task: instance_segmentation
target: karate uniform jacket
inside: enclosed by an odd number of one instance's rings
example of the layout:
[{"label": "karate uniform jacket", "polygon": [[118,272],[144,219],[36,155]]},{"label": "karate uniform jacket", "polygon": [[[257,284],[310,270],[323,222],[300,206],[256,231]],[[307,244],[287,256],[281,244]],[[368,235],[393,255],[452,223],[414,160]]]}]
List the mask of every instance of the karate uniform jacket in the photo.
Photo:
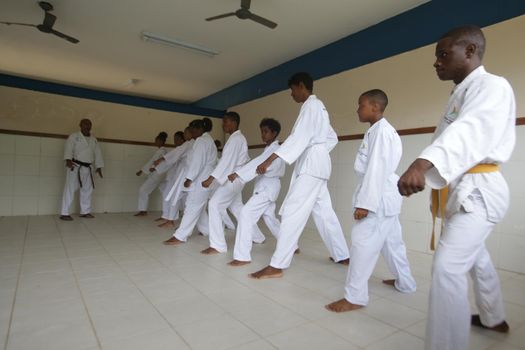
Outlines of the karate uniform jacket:
[{"label": "karate uniform jacket", "polygon": [[479,164],[500,164],[509,160],[515,144],[515,135],[516,109],[513,91],[506,79],[486,72],[482,65],[469,74],[461,83],[455,86],[451,95],[443,118],[437,128],[431,144],[418,157],[430,161],[435,166],[426,173],[426,181],[431,188],[439,189],[449,185],[449,194],[446,210],[447,218],[462,208],[469,213],[474,208],[468,197],[476,188],[480,193],[487,208],[489,222],[499,222],[507,211],[509,203],[509,190],[501,172],[466,174],[469,169]]},{"label": "karate uniform jacket", "polygon": [[70,135],[66,141],[64,153],[64,160],[71,160],[75,159],[82,162],[87,163],[94,164],[95,168],[96,169],[105,167],[102,157],[100,147],[96,138],[92,136],[85,137],[80,131]]},{"label": "karate uniform jacket", "polygon": [[210,135],[206,132],[196,139],[193,144],[191,152],[188,156],[191,158],[185,177],[193,182],[189,188],[183,188],[184,191],[205,190],[209,190],[201,186],[202,182],[207,179],[215,167],[217,162],[217,150],[214,141]]},{"label": "karate uniform jacket", "polygon": [[150,174],[150,170],[153,166],[154,161],[164,156],[167,152],[167,150],[163,147],[159,147],[156,151],[152,157],[147,161],[141,169],[142,173],[149,175]]},{"label": "karate uniform jacket", "polygon": [[249,161],[247,141],[239,129],[238,130],[231,134],[222,151],[222,155],[217,165],[211,174],[220,185],[223,185],[227,180],[228,175],[233,173]]},{"label": "karate uniform jacket", "polygon": [[367,131],[360,146],[355,160],[354,167],[355,172],[358,178],[358,183],[353,198],[353,207],[365,209],[375,213],[383,207],[385,217],[401,214],[402,198],[398,191],[397,184],[399,177],[395,172],[397,168],[402,155],[402,145],[401,140],[397,132],[384,117],[371,126]]},{"label": "karate uniform jacket", "polygon": [[258,176],[255,169],[279,148],[279,141],[276,140],[265,148],[263,153],[246,164],[236,172],[240,179],[245,183],[252,181],[255,177],[256,179],[253,192],[254,194],[261,193],[265,193],[268,197],[270,201],[276,201],[281,187],[280,178],[285,174],[285,164],[283,160],[279,158],[275,159],[265,173]]}]

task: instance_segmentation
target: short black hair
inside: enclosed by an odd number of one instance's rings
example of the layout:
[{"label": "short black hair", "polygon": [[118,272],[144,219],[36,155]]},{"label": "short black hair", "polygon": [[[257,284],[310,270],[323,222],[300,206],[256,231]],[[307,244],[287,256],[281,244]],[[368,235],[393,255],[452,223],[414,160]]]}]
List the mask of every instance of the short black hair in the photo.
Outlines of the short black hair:
[{"label": "short black hair", "polygon": [[189,127],[193,129],[197,129],[204,130],[204,124],[202,119],[195,119],[197,120],[193,120],[190,124]]},{"label": "short black hair", "polygon": [[370,102],[378,104],[380,106],[381,112],[384,112],[388,104],[388,98],[385,92],[379,89],[372,89],[361,94],[361,97],[367,97]]},{"label": "short black hair", "polygon": [[230,120],[235,122],[238,128],[240,124],[240,116],[237,112],[231,111],[229,111],[225,113],[224,118],[226,118]]},{"label": "short black hair", "polygon": [[272,118],[265,118],[263,119],[262,119],[259,126],[260,126],[260,128],[264,127],[268,127],[271,131],[276,133],[276,136],[279,135],[280,131],[281,131],[281,127],[280,123],[276,120]]},{"label": "short black hair", "polygon": [[206,117],[202,119],[203,129],[205,132],[209,132],[211,131],[213,126],[212,122],[208,117],[207,119]]},{"label": "short black hair", "polygon": [[184,132],[182,131],[178,131],[176,132],[175,132],[174,136],[176,136],[184,140]]},{"label": "short black hair", "polygon": [[455,44],[466,46],[470,44],[474,44],[477,48],[476,53],[480,59],[482,59],[485,51],[486,44],[486,40],[484,35],[482,31],[478,26],[474,25],[465,25],[453,29],[447,32],[441,36],[439,40],[446,38],[451,38]]},{"label": "short black hair", "polygon": [[311,92],[313,91],[313,80],[311,76],[308,73],[304,72],[298,72],[291,76],[288,81],[288,87],[292,87],[290,86],[294,85],[298,86],[301,83],[303,83],[307,90]]},{"label": "short black hair", "polygon": [[160,132],[157,136],[157,138],[163,142],[164,143],[166,142],[168,135],[167,133],[163,131],[164,132]]}]

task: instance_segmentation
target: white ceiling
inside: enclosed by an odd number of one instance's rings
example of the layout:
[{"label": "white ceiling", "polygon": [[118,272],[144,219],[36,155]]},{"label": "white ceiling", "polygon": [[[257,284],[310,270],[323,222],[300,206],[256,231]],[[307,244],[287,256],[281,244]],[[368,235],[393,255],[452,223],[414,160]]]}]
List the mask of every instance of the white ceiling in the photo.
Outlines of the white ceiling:
[{"label": "white ceiling", "polygon": [[[235,17],[209,22],[204,18],[236,10],[240,5],[240,0],[49,0],[55,7],[54,13],[58,18],[53,28],[79,39],[80,43],[75,45],[51,35],[38,32],[36,28],[0,25],[0,71],[4,73],[77,86],[181,102],[193,102],[266,70],[424,3],[429,0],[252,0],[251,11],[278,23],[278,27],[272,30],[249,20],[240,20]],[[0,21],[8,21],[40,24],[44,14],[34,0],[0,0]],[[219,50],[220,54],[212,58],[184,50],[142,41],[139,34],[143,31],[152,32]],[[130,79],[139,79],[138,84],[131,84]]]}]

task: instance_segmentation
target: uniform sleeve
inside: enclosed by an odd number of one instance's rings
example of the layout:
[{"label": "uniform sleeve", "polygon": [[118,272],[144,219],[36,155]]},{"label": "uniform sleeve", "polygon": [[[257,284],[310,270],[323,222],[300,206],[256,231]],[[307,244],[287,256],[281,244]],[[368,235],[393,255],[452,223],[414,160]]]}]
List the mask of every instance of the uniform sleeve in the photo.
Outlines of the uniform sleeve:
[{"label": "uniform sleeve", "polygon": [[427,182],[431,188],[441,188],[457,178],[486,158],[491,150],[500,143],[505,131],[503,126],[507,124],[509,118],[516,119],[510,112],[508,106],[512,105],[512,90],[505,81],[486,80],[466,91],[465,102],[459,111],[457,119],[450,125],[421,154],[419,158],[426,159],[435,166],[426,173]]},{"label": "uniform sleeve", "polygon": [[196,179],[201,171],[205,165],[205,159],[204,155],[206,151],[204,143],[197,139],[194,143],[192,149],[191,160],[190,160],[188,169],[186,174],[186,178],[192,181]]},{"label": "uniform sleeve", "polygon": [[327,138],[327,142],[326,143],[328,151],[331,152],[338,142],[338,138],[336,133],[330,124],[329,126]]},{"label": "uniform sleeve", "polygon": [[389,152],[393,147],[390,136],[383,130],[378,130],[378,132],[371,134],[369,139],[368,164],[360,187],[355,197],[355,208],[359,208],[366,209],[372,212],[376,212],[380,204],[384,189],[389,177],[395,170],[392,162],[393,156]]},{"label": "uniform sleeve", "polygon": [[244,141],[244,139],[239,137],[235,137],[228,140],[223,150],[222,155],[217,165],[211,174],[221,185],[226,181],[226,177],[233,172],[238,162],[238,157],[246,151],[247,145]]},{"label": "uniform sleeve", "polygon": [[74,153],[73,155],[74,149],[74,135],[70,135],[67,139],[65,144],[64,155],[64,160],[72,160],[74,157]]},{"label": "uniform sleeve", "polygon": [[179,146],[165,154],[163,157],[165,160],[166,165],[172,165],[178,162],[188,148],[187,145],[183,144],[184,145]]},{"label": "uniform sleeve", "polygon": [[104,166],[104,163],[100,146],[98,140],[95,139],[95,167],[96,169],[105,167]]},{"label": "uniform sleeve", "polygon": [[315,130],[315,126],[313,122],[313,112],[310,106],[304,106],[291,133],[289,136],[275,153],[288,164],[293,164],[305,150],[309,144],[314,135]]},{"label": "uniform sleeve", "polygon": [[[258,175],[256,172],[257,167],[271,155],[277,147],[271,148],[269,147],[263,151],[260,155],[256,157],[246,164],[240,169],[236,171],[236,172],[244,183],[247,183],[253,180]],[[278,161],[277,158],[272,164]]]}]

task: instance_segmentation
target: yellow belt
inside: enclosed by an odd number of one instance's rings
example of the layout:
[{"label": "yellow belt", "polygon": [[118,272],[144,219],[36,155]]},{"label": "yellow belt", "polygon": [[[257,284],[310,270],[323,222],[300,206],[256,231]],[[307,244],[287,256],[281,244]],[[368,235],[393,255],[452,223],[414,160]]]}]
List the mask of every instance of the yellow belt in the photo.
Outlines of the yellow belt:
[{"label": "yellow belt", "polygon": [[[445,214],[446,204],[448,196],[448,187],[438,190],[433,189],[431,194],[432,208],[432,214],[433,226],[430,247],[431,250],[435,250],[435,225],[438,209],[440,214],[441,220],[441,232],[443,231]],[[466,172],[467,174],[484,173],[496,172],[499,171],[499,165],[495,164],[478,164]]]}]

